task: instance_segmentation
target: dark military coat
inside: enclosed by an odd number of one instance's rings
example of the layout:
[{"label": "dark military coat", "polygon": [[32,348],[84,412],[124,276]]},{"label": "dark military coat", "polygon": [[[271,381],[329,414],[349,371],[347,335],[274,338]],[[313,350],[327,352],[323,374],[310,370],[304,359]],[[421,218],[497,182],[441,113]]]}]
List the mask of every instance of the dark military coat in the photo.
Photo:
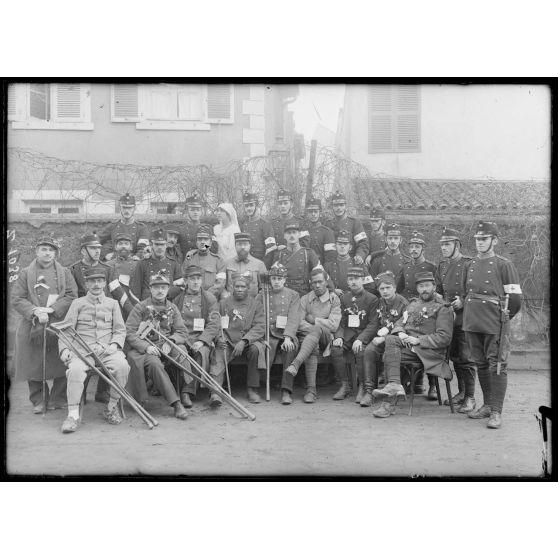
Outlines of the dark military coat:
[{"label": "dark military coat", "polygon": [[[356,295],[349,291],[345,293],[340,297],[341,307],[341,319],[339,327],[334,336],[336,338],[343,338],[344,342],[349,343],[359,339],[363,344],[367,344],[373,339],[373,321],[378,300],[376,296],[363,289],[360,293]],[[358,326],[350,324],[349,319],[353,319],[358,322]],[[354,318],[349,317],[354,315]]]},{"label": "dark military coat", "polygon": [[[195,222],[185,215],[181,230],[179,231],[178,244],[184,259],[189,251],[197,249],[197,234],[200,224],[211,224],[213,230],[213,220],[208,217],[202,217],[199,224]],[[218,245],[212,235],[210,251],[216,254],[218,251]]]},{"label": "dark military coat", "polygon": [[257,259],[262,260],[268,269],[273,261],[274,252],[277,248],[274,229],[270,222],[260,217],[258,217],[252,220],[246,219],[239,224],[242,232],[251,234],[251,248],[250,253]]},{"label": "dark military coat", "polygon": [[175,246],[166,248],[166,256],[177,261],[181,266],[184,260],[184,255],[181,249],[179,244],[177,243]]},{"label": "dark military coat", "polygon": [[370,291],[373,284],[373,280],[369,273],[368,267],[364,264],[355,264],[353,256],[343,260],[337,257],[334,261],[324,263],[324,268],[329,276],[328,286],[333,289],[339,289],[343,291],[349,290],[347,279],[347,272],[349,267],[361,267],[363,270],[365,275],[363,283],[366,290]]},{"label": "dark military coat", "polygon": [[132,293],[141,301],[151,296],[149,284],[151,277],[157,273],[161,273],[167,277],[171,283],[167,298],[171,299],[178,295],[180,291],[179,286],[184,284],[180,267],[177,261],[164,256],[161,260],[157,259],[152,255],[150,258],[139,261],[132,278],[130,286]]},{"label": "dark military coat", "polygon": [[310,281],[310,272],[320,263],[317,255],[312,249],[302,247],[294,253],[287,249],[276,251],[275,260],[282,264],[287,270],[286,286],[295,291],[301,296],[307,293],[311,290]]},{"label": "dark military coat", "polygon": [[[467,264],[471,261],[471,257],[460,254],[458,258],[452,259],[442,259],[437,266],[435,274],[437,292],[442,296],[446,302],[451,302],[458,296],[463,299],[465,294],[463,283],[465,282],[463,276]],[[463,307],[455,312],[455,318],[454,327],[460,327],[462,323],[463,313]]]},{"label": "dark military coat", "polygon": [[395,278],[397,278],[401,270],[405,264],[411,261],[410,257],[399,252],[395,255],[391,253],[389,249],[385,248],[383,254],[379,254],[375,257],[374,257],[370,263],[370,274],[374,280],[379,274],[389,270],[393,273]]},{"label": "dark military coat", "polygon": [[418,297],[418,293],[416,289],[415,279],[416,273],[430,272],[434,273],[436,269],[436,264],[425,259],[422,263],[415,264],[411,261],[405,264],[398,274],[396,288],[397,292],[409,300]]},{"label": "dark military coat", "polygon": [[[193,265],[201,267],[203,271],[202,282],[202,288],[207,291],[211,292],[214,296],[219,297],[225,286],[226,280],[226,263],[221,257],[214,253],[208,252],[202,257],[196,249],[193,254],[185,259],[182,265],[183,273],[187,267]],[[216,286],[216,280],[219,284]]]},{"label": "dark military coat", "polygon": [[[85,296],[87,293],[87,288],[85,283],[84,270],[92,266],[84,263],[81,259],[68,267],[78,287],[78,298]],[[112,297],[108,285],[110,281],[111,269],[105,262],[97,262],[96,266],[102,267],[105,271],[105,276],[107,284],[104,290],[106,296]]]},{"label": "dark military coat", "polygon": [[139,300],[131,291],[130,286],[134,273],[139,261],[132,258],[131,256],[126,259],[117,256],[105,264],[110,268],[108,287],[111,294],[119,303],[121,308],[124,320],[126,320],[133,307]]},{"label": "dark military coat", "polygon": [[308,225],[305,219],[296,216],[291,212],[287,217],[283,218],[282,216],[275,217],[271,221],[277,246],[282,245],[287,245],[284,236],[284,229],[285,223],[295,221],[299,224],[300,232],[299,242],[302,247],[310,247],[310,238],[308,230]]},{"label": "dark military coat", "polygon": [[320,259],[321,264],[335,260],[336,256],[335,236],[332,230],[321,223],[313,224],[308,222],[308,229],[310,240],[309,247],[313,249]]},{"label": "dark military coat", "polygon": [[386,301],[384,298],[380,297],[376,305],[374,314],[371,320],[373,332],[373,337],[377,336],[379,330],[385,327],[391,332],[394,328],[395,324],[403,315],[404,310],[409,304],[408,300],[399,294],[396,293],[392,301]]},{"label": "dark military coat", "polygon": [[145,223],[135,220],[130,224],[125,224],[120,220],[104,227],[101,231],[97,233],[100,241],[103,245],[101,252],[101,257],[104,258],[109,253],[114,251],[115,239],[116,235],[120,233],[126,233],[130,235],[132,240],[132,252],[135,253],[137,249],[137,245],[140,240],[145,242],[145,244],[149,244],[150,234],[149,229]]},{"label": "dark military coat", "polygon": [[325,225],[334,231],[336,237],[340,230],[345,230],[349,232],[353,247],[350,253],[351,256],[359,255],[364,260],[369,253],[368,239],[366,233],[360,220],[351,216],[345,215],[339,219],[336,217],[325,222]]},{"label": "dark military coat", "polygon": [[[271,336],[281,340],[288,336],[295,341],[301,317],[300,314],[300,297],[294,290],[284,287],[279,293],[275,293],[270,287],[269,292],[269,327]],[[283,328],[277,327],[278,316],[286,318],[286,322]],[[263,294],[261,291],[256,297],[256,301],[260,302],[263,306]]]}]

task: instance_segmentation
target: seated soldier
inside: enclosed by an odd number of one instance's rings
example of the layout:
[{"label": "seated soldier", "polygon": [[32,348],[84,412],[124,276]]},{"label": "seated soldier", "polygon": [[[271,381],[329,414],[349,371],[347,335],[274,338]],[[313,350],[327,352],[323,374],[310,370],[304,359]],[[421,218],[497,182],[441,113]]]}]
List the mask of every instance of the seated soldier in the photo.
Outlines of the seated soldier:
[{"label": "seated soldier", "polygon": [[[211,350],[220,330],[220,318],[216,298],[209,292],[202,289],[202,278],[204,271],[201,267],[192,265],[185,268],[184,275],[187,288],[172,301],[177,307],[181,313],[190,341],[188,348],[193,357],[203,369],[209,372],[209,363]],[[198,381],[191,377],[186,377],[186,381],[181,388],[181,400],[184,407],[188,408],[192,407],[190,396],[195,397],[199,385]]]},{"label": "seated soldier", "polygon": [[[298,294],[285,286],[287,272],[286,268],[278,263],[274,263],[268,273],[270,283],[269,302],[269,342],[270,346],[269,357],[271,368],[280,344],[281,344],[283,373],[293,359],[298,348],[297,331],[300,321],[300,298]],[[284,389],[282,393],[281,403],[286,405],[292,403],[291,394],[288,390]],[[263,305],[264,294],[260,292],[255,299]]]},{"label": "seated soldier", "polygon": [[[116,381],[122,386],[126,385],[130,367],[122,350],[125,341],[126,331],[119,304],[113,299],[104,295],[106,284],[106,267],[96,266],[84,269],[83,273],[88,294],[73,301],[65,318],[101,360]],[[66,366],[68,411],[68,415],[61,427],[63,433],[75,432],[79,425],[79,406],[89,368],[61,338],[59,344],[60,357]],[[116,425],[123,421],[118,408],[120,396],[111,386],[105,416],[109,424]],[[90,362],[94,364],[92,357]]]},{"label": "seated soldier", "polygon": [[416,273],[415,280],[419,298],[412,301],[395,324],[391,332],[386,338],[385,344],[384,361],[388,382],[384,388],[372,391],[375,397],[388,398],[372,413],[379,418],[388,418],[394,411],[390,399],[405,395],[405,391],[400,381],[400,365],[408,363],[422,363],[426,373],[451,379],[452,374],[446,359],[447,349],[451,342],[453,329],[453,311],[435,298],[435,280],[432,272]]},{"label": "seated soldier", "polygon": [[372,403],[372,391],[378,387],[379,379],[378,369],[383,357],[386,337],[390,334],[396,322],[402,315],[408,304],[407,300],[396,292],[396,278],[390,270],[382,273],[376,277],[375,282],[381,298],[379,299],[371,319],[373,339],[366,347],[364,351],[363,367],[364,375],[364,395],[360,402],[360,406],[369,407]]},{"label": "seated soldier", "polygon": [[373,332],[373,320],[377,300],[376,296],[364,290],[363,283],[365,274],[362,266],[356,265],[348,268],[347,275],[349,290],[340,297],[341,309],[341,319],[339,327],[335,333],[331,351],[332,362],[337,376],[341,381],[341,388],[333,395],[333,400],[343,400],[350,392],[347,367],[345,361],[345,352],[352,351],[355,356],[359,382],[359,386],[355,401],[359,405],[364,395],[364,378],[363,365],[364,347],[371,341]]},{"label": "seated soldier", "polygon": [[[248,362],[247,367],[247,386],[248,400],[252,403],[260,403],[260,397],[258,391],[260,380],[260,371],[265,369],[265,347],[263,343],[265,331],[265,319],[263,305],[248,295],[250,279],[244,275],[236,274],[232,277],[233,287],[233,295],[219,301],[219,312],[222,317],[222,334],[211,356],[210,373],[222,386],[226,364],[238,357],[245,356]],[[210,405],[216,407],[222,404],[221,398],[213,392],[210,398]]]},{"label": "seated soldier", "polygon": [[182,376],[170,362],[163,364],[162,359],[166,354],[178,360],[179,356],[169,343],[160,338],[156,333],[151,332],[148,337],[156,346],[152,345],[148,340],[140,338],[138,332],[141,322],[148,321],[154,324],[156,329],[178,345],[180,349],[185,350],[184,344],[188,339],[188,334],[180,312],[176,305],[167,300],[170,283],[165,275],[158,274],[151,277],[150,284],[151,296],[137,304],[132,311],[126,323],[126,340],[131,348],[127,355],[132,367],[131,379],[133,385],[129,388],[135,398],[143,404],[147,399],[147,390],[145,384],[145,373],[154,385],[155,389],[163,395],[168,403],[174,410],[174,416],[179,419],[184,420],[189,416],[182,404],[169,374],[176,379],[176,375]]},{"label": "seated soldier", "polygon": [[327,274],[322,268],[317,268],[311,271],[311,281],[312,291],[302,297],[300,301],[301,311],[301,320],[297,336],[302,340],[299,352],[283,374],[282,388],[292,394],[294,379],[301,365],[305,364],[306,382],[306,393],[303,401],[310,404],[315,402],[317,397],[316,382],[316,374],[318,362],[318,348],[323,350],[328,347],[333,337],[333,333],[338,329],[341,318],[341,311],[339,298],[334,292],[329,290],[327,284],[328,279]]}]

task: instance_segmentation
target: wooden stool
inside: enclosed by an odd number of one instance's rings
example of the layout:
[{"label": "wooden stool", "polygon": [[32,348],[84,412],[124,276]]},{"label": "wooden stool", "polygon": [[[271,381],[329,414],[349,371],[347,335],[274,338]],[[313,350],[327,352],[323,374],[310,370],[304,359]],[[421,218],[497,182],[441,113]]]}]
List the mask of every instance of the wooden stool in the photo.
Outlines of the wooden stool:
[{"label": "wooden stool", "polygon": [[[420,373],[424,371],[422,363],[405,363],[401,366],[408,372],[410,379],[410,383],[409,394],[410,398],[409,411],[408,415],[412,416],[413,405],[414,401],[414,393],[416,376]],[[452,399],[450,381],[446,379],[446,388],[450,406],[450,410],[453,415],[454,411],[454,405]],[[442,406],[442,401],[439,384],[438,376],[433,375],[439,405]]]}]

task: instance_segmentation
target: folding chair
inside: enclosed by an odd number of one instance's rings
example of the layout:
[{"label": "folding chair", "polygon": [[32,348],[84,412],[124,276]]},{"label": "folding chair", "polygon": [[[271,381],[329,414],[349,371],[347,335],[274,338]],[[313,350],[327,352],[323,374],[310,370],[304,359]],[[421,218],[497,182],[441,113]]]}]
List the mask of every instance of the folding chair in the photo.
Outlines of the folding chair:
[{"label": "folding chair", "polygon": [[[94,373],[92,369],[88,369],[86,377],[84,384],[79,406],[79,417],[81,423],[83,413],[83,409],[87,402],[87,389],[89,382],[91,378]],[[123,400],[121,397],[119,400],[119,407],[120,413],[123,419],[127,419],[124,410]]]}]

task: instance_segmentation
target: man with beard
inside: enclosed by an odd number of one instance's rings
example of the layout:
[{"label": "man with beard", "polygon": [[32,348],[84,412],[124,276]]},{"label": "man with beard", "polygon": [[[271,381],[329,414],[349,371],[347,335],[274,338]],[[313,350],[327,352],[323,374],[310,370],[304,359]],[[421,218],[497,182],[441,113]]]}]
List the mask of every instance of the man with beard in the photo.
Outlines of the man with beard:
[{"label": "man with beard", "polygon": [[333,231],[320,222],[321,211],[322,209],[321,200],[312,197],[306,200],[306,213],[308,230],[310,237],[310,242],[309,247],[315,251],[321,261],[324,265],[328,262],[334,261],[336,256],[335,247],[335,236]]},{"label": "man with beard", "polygon": [[[285,236],[285,227],[286,223],[291,223],[295,222],[298,224],[300,233],[299,238],[300,245],[304,247],[310,247],[310,238],[306,222],[302,219],[294,215],[293,210],[293,197],[292,193],[284,189],[280,189],[277,195],[277,201],[279,208],[279,216],[271,220],[274,231],[274,237],[277,243],[277,249],[280,251],[286,249]],[[275,259],[278,257],[275,254]]]},{"label": "man with beard", "polygon": [[140,300],[144,300],[151,296],[151,288],[150,281],[151,277],[158,274],[162,274],[166,276],[172,284],[168,292],[171,299],[178,295],[180,291],[180,287],[184,282],[179,264],[174,260],[166,256],[166,251],[167,243],[166,234],[163,229],[153,230],[151,241],[152,252],[151,256],[140,261],[136,267],[135,272],[131,280],[130,287],[134,295]]},{"label": "man with beard", "polygon": [[[66,383],[65,368],[60,361],[54,338],[47,334],[46,338],[47,344],[44,348],[44,329],[48,324],[63,320],[72,302],[77,296],[77,286],[70,271],[56,261],[60,246],[51,238],[43,237],[36,244],[35,253],[36,257],[27,268],[22,269],[11,287],[13,308],[21,317],[16,330],[14,363],[15,367],[15,376],[17,380],[28,380],[29,396],[35,414],[44,413],[43,398],[48,409],[61,408],[66,405]],[[45,391],[43,395],[43,365],[46,372],[46,380],[53,380],[51,389],[47,383],[44,387]],[[43,353],[46,359],[43,364]]]},{"label": "man with beard", "polygon": [[163,340],[155,333],[151,332],[149,337],[157,346],[153,346],[145,339],[139,338],[138,329],[143,321],[148,321],[154,324],[155,328],[175,343],[180,349],[185,350],[184,344],[188,341],[188,334],[179,309],[167,299],[170,284],[168,278],[162,274],[156,274],[150,278],[150,295],[135,306],[126,323],[126,340],[131,348],[127,355],[131,366],[130,381],[130,391],[139,402],[143,404],[148,400],[145,377],[145,373],[153,384],[156,390],[163,395],[169,405],[173,408],[175,417],[181,420],[187,419],[188,415],[175,388],[175,383],[171,380],[170,375],[181,378],[184,372],[178,370],[169,362],[165,362],[164,355],[180,360],[179,356],[169,343]]},{"label": "man with beard", "polygon": [[[194,192],[192,195],[186,198],[186,216],[184,220],[183,230],[179,236],[178,242],[182,255],[186,258],[189,253],[197,248],[197,233],[201,223],[212,224],[214,223],[209,223],[210,219],[202,217],[202,199],[198,192]],[[212,240],[210,250],[217,255],[218,247],[212,234]]]},{"label": "man with beard", "polygon": [[267,220],[263,219],[259,213],[257,193],[243,193],[243,203],[245,218],[240,224],[241,232],[250,235],[251,241],[251,253],[253,257],[264,262],[267,269],[271,266],[277,247],[273,227]]},{"label": "man with beard", "polygon": [[371,318],[373,340],[366,347],[364,351],[363,367],[364,375],[364,395],[359,403],[363,407],[369,407],[372,403],[372,393],[378,386],[380,380],[379,367],[383,357],[385,346],[385,341],[393,329],[396,322],[403,314],[408,302],[405,298],[396,293],[395,278],[391,271],[387,271],[380,274],[375,280],[380,297]]},{"label": "man with beard", "polygon": [[[266,369],[264,340],[265,330],[265,318],[263,305],[248,295],[250,278],[237,273],[232,277],[233,295],[219,302],[219,312],[222,317],[222,325],[223,337],[217,342],[216,347],[211,356],[210,373],[221,386],[224,382],[225,362],[230,362],[239,357],[244,356],[247,360],[247,394],[249,402],[259,404],[261,400],[258,390],[260,382],[260,373]],[[215,407],[222,405],[222,400],[216,393],[212,393],[210,399],[210,406]]]},{"label": "man with beard", "polygon": [[[474,410],[475,406],[474,396],[476,371],[474,363],[471,358],[466,336],[462,329],[463,317],[463,301],[465,294],[463,283],[463,275],[471,258],[460,253],[461,243],[458,231],[447,227],[443,227],[442,234],[439,241],[443,260],[438,265],[435,275],[437,287],[437,292],[443,296],[445,302],[451,304],[455,315],[452,342],[450,348],[450,358],[453,362],[458,384],[458,392],[452,399],[459,413],[467,413]],[[450,404],[446,399],[445,404]]]},{"label": "man with beard", "polygon": [[120,304],[124,320],[126,320],[135,304],[139,301],[135,295],[130,291],[130,281],[133,276],[139,260],[136,256],[131,256],[131,236],[127,233],[117,233],[115,236],[115,255],[106,265],[110,268],[108,288],[113,298],[117,300]]},{"label": "man with beard", "polygon": [[[204,272],[199,266],[191,265],[184,270],[184,276],[186,283],[186,288],[172,301],[180,311],[189,337],[188,348],[193,357],[203,369],[209,372],[209,362],[211,350],[220,331],[220,319],[216,297],[202,288],[202,277]],[[195,397],[200,383],[192,378],[188,378],[181,388],[181,401],[185,408],[191,408],[192,404],[190,396]]]},{"label": "man with beard", "polygon": [[184,260],[184,255],[178,243],[179,238],[180,234],[178,230],[171,228],[166,228],[167,241],[166,256],[177,261],[181,266]]},{"label": "man with beard", "polygon": [[[125,387],[130,367],[122,350],[125,341],[126,329],[118,303],[104,294],[106,283],[104,267],[96,266],[85,270],[85,279],[88,291],[86,295],[73,301],[64,320],[70,323],[88,346],[101,360],[118,384]],[[73,348],[60,339],[59,344],[60,358],[67,368],[67,389],[68,415],[61,427],[62,433],[71,433],[76,431],[79,426],[79,407],[89,366],[76,355]],[[118,408],[120,396],[116,390],[110,387],[110,395],[104,415],[109,424],[118,425],[123,421]],[[78,349],[82,356],[87,357],[83,349]]]},{"label": "man with beard", "polygon": [[301,297],[300,303],[301,319],[298,331],[299,339],[301,343],[299,352],[283,374],[282,389],[292,393],[293,389],[294,379],[301,365],[305,364],[306,384],[306,392],[303,402],[311,404],[317,400],[316,376],[318,361],[318,349],[324,350],[331,344],[334,332],[338,329],[341,318],[340,300],[336,294],[328,289],[326,272],[321,268],[317,268],[311,271],[311,279],[312,291]]},{"label": "man with beard", "polygon": [[381,389],[373,389],[373,396],[383,398],[381,406],[372,413],[376,418],[387,418],[394,413],[392,399],[406,394],[401,382],[401,363],[421,363],[426,373],[436,375],[450,380],[452,373],[446,360],[447,348],[451,342],[453,327],[453,310],[435,299],[435,279],[431,272],[416,273],[415,280],[419,298],[412,301],[395,324],[391,332],[385,339],[384,366],[388,383]]},{"label": "man with beard", "polygon": [[[389,270],[393,273],[394,277],[398,277],[401,270],[405,264],[411,261],[409,256],[404,255],[400,251],[400,246],[402,239],[400,224],[392,223],[386,227],[386,249],[381,253],[375,253],[371,255],[371,260],[369,265],[371,278],[376,278],[379,274]],[[378,292],[373,291],[375,295]]]},{"label": "man with beard", "polygon": [[148,245],[149,239],[149,230],[146,224],[135,220],[134,215],[136,208],[136,201],[134,196],[127,193],[119,198],[121,219],[115,223],[111,223],[102,229],[99,233],[99,239],[103,246],[101,253],[101,257],[108,261],[114,256],[113,252],[115,239],[118,233],[126,233],[130,235],[132,246],[132,255],[137,249],[137,245],[140,241]]},{"label": "man with beard", "polygon": [[351,351],[355,355],[359,385],[354,402],[359,404],[364,396],[364,382],[363,359],[365,346],[371,341],[374,332],[372,319],[378,299],[372,294],[364,290],[363,284],[364,278],[364,272],[362,266],[351,266],[347,271],[347,278],[349,290],[340,297],[341,311],[341,319],[339,327],[335,333],[331,349],[331,360],[337,376],[341,382],[341,388],[333,395],[333,400],[344,400],[350,391],[347,367],[345,361],[345,354]]},{"label": "man with beard", "polygon": [[342,192],[336,192],[332,197],[332,206],[334,218],[325,223],[336,235],[342,230],[348,231],[354,247],[350,253],[357,265],[362,265],[369,253],[368,239],[360,220],[347,214],[346,197]]},{"label": "man with beard", "polygon": [[[287,272],[286,268],[280,264],[276,263],[270,269],[268,275],[271,287],[269,295],[269,313],[268,320],[270,349],[269,354],[270,368],[274,360],[280,345],[282,352],[282,358],[283,374],[295,355],[298,347],[297,332],[300,321],[300,296],[294,291],[285,287]],[[281,403],[287,405],[292,403],[291,392],[284,388],[282,392]],[[263,305],[263,293],[261,292],[257,295],[256,300]]]},{"label": "man with beard", "polygon": [[265,274],[267,269],[264,263],[250,254],[251,244],[251,238],[249,234],[245,233],[234,233],[236,256],[226,261],[227,285],[227,291],[233,292],[233,275],[240,274],[249,277],[250,283],[248,295],[252,297],[256,296],[261,287],[261,273]]},{"label": "man with beard", "polygon": [[[507,387],[507,359],[510,348],[509,322],[521,309],[521,290],[518,273],[513,263],[508,259],[494,253],[494,248],[498,243],[499,232],[496,223],[479,221],[475,235],[477,254],[467,265],[463,278],[463,287],[465,294],[462,328],[466,335],[472,359],[477,365],[479,381],[483,395],[483,407],[468,413],[469,418],[476,419],[488,418],[487,427],[493,429],[501,428],[502,422],[501,414]],[[505,296],[509,297],[507,311],[505,307]]]}]

